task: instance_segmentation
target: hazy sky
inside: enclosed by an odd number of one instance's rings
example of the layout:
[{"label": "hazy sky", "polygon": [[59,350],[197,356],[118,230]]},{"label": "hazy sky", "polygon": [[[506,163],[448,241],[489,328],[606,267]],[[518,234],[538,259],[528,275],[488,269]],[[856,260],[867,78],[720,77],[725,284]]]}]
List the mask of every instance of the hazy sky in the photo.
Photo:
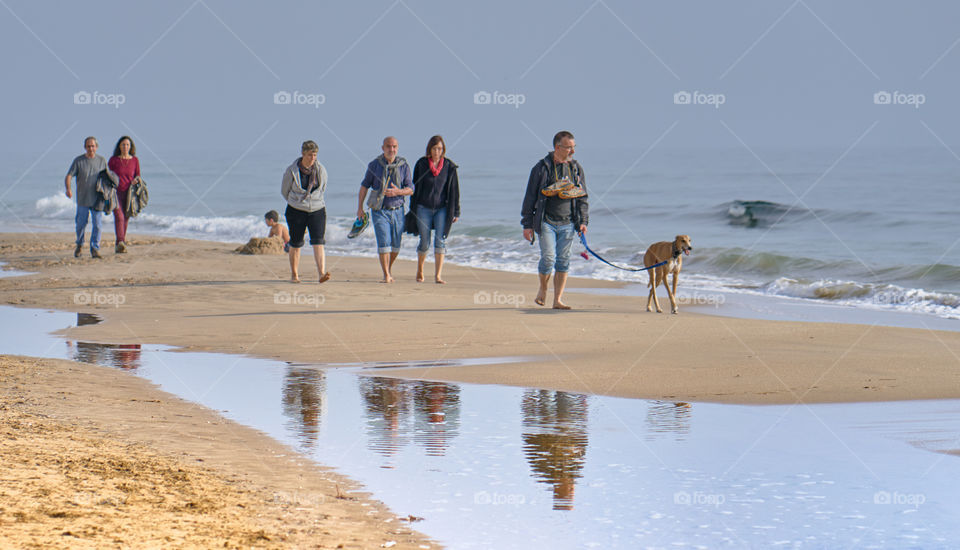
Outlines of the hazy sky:
[{"label": "hazy sky", "polygon": [[[370,159],[386,133],[419,144],[438,131],[460,149],[541,148],[558,129],[572,129],[581,147],[736,147],[853,146],[944,146],[960,152],[960,45],[960,2],[842,1],[805,0],[640,2],[618,0],[529,2],[505,1],[377,0],[353,2],[234,2],[223,0],[168,0],[160,2],[67,2],[0,0],[3,148],[39,154],[49,149],[80,153],[82,136],[93,134],[109,145],[126,132],[155,151],[210,148],[243,151],[255,147],[296,152],[302,139],[316,139],[323,149]],[[275,93],[307,93],[290,99],[323,104],[275,104]],[[702,93],[692,98],[709,104],[675,104],[676,92]],[[890,96],[891,104],[875,104],[874,93],[901,92]],[[483,105],[483,91],[501,93]]]}]

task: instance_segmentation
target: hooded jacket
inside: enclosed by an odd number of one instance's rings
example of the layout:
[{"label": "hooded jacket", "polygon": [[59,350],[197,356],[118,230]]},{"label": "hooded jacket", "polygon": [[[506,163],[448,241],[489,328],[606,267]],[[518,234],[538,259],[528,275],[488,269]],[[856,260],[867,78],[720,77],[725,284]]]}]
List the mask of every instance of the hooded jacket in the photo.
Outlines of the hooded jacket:
[{"label": "hooded jacket", "polygon": [[327,174],[325,169],[319,161],[314,162],[313,170],[317,171],[318,177],[317,184],[313,185],[308,189],[304,189],[301,184],[299,164],[302,157],[298,157],[284,172],[281,185],[281,194],[288,204],[295,209],[306,212],[315,212],[325,207],[324,194],[327,182]]},{"label": "hooded jacket", "polygon": [[[531,171],[523,201],[521,212],[521,224],[524,229],[532,228],[539,235],[541,231],[545,202],[547,198],[541,191],[553,182],[552,176],[554,167],[553,154],[551,151],[534,166]],[[588,208],[588,195],[572,200],[572,222],[575,228],[579,230],[580,225],[588,225],[589,221]],[[576,160],[570,160],[574,174],[575,183],[587,191],[583,169]]]}]

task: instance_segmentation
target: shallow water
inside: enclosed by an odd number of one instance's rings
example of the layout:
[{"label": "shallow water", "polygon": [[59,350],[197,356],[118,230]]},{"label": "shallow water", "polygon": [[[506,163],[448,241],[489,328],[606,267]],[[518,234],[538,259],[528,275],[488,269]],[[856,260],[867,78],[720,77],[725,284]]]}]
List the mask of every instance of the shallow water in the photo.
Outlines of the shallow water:
[{"label": "shallow water", "polygon": [[398,514],[425,518],[413,526],[453,548],[638,548],[770,548],[951,548],[960,535],[959,458],[936,452],[960,447],[960,401],[927,401],[796,406],[744,406],[623,399],[544,390],[378,378],[363,368],[331,368],[215,354],[173,352],[159,346],[124,348],[69,341],[47,335],[49,331],[77,324],[77,315],[0,307],[5,326],[17,328],[17,334],[4,336],[2,352],[90,360],[131,370],[167,391],[222,412],[225,416],[263,431],[312,458],[358,480]]}]

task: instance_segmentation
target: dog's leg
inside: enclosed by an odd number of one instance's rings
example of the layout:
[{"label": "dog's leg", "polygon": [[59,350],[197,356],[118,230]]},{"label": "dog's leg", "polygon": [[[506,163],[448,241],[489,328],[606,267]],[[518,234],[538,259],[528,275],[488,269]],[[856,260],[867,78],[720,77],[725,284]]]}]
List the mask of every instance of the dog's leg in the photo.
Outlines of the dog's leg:
[{"label": "dog's leg", "polygon": [[655,291],[656,287],[654,270],[648,270],[649,280],[648,286],[650,289],[648,296],[648,300],[647,304],[646,311],[651,312],[652,310],[651,304],[655,297]]},{"label": "dog's leg", "polygon": [[652,294],[657,313],[662,313],[662,311],[658,298],[656,294],[656,289],[659,284],[662,277],[662,268],[659,267],[654,269],[656,270],[655,283],[651,290],[651,294]]},{"label": "dog's leg", "polygon": [[679,271],[674,271],[673,275],[672,286],[672,291],[670,295],[672,310],[673,315],[678,313],[678,307],[676,299],[677,289],[677,282]]},{"label": "dog's leg", "polygon": [[667,291],[668,297],[671,304],[671,312],[676,314],[676,308],[675,299],[673,294],[669,285],[669,272],[664,272],[662,280],[663,285]]}]

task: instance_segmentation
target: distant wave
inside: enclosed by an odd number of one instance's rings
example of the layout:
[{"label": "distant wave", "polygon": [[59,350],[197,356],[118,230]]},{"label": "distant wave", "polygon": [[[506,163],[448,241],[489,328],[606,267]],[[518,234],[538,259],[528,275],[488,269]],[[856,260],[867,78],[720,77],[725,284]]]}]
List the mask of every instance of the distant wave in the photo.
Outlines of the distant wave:
[{"label": "distant wave", "polygon": [[933,292],[915,288],[907,288],[891,284],[873,284],[854,281],[820,279],[822,280],[795,279],[780,277],[764,286],[761,291],[766,294],[802,298],[880,309],[895,310],[931,314],[947,318],[960,319],[960,295],[949,293]]},{"label": "distant wave", "polygon": [[[868,268],[853,260],[825,260],[754,251],[741,248],[700,248],[685,261],[684,286],[688,288],[789,297],[870,308],[906,311],[960,319],[960,294],[924,290],[921,286],[954,289],[960,280],[960,267],[946,264],[888,266]],[[448,238],[448,261],[459,265],[521,273],[534,273],[538,250],[515,237],[515,229],[496,225],[463,227]],[[259,216],[217,217],[166,215],[144,213],[131,221],[131,231],[153,234],[228,242],[244,242],[251,237],[266,235],[266,227]],[[327,253],[354,256],[371,256],[375,248],[372,228],[354,240],[346,239],[353,219],[346,217],[329,217],[325,237]],[[577,255],[581,249],[577,244],[571,263],[571,276],[645,284],[648,273],[617,270],[594,259],[585,260]],[[37,217],[52,220],[63,230],[71,230],[75,203],[60,193],[37,200],[35,205]],[[609,247],[596,250],[615,263],[637,265],[642,264],[642,251],[624,247]],[[412,258],[417,237],[405,236],[407,243],[401,253],[401,257]],[[765,202],[760,211],[770,215],[784,212],[785,206]]]}]

